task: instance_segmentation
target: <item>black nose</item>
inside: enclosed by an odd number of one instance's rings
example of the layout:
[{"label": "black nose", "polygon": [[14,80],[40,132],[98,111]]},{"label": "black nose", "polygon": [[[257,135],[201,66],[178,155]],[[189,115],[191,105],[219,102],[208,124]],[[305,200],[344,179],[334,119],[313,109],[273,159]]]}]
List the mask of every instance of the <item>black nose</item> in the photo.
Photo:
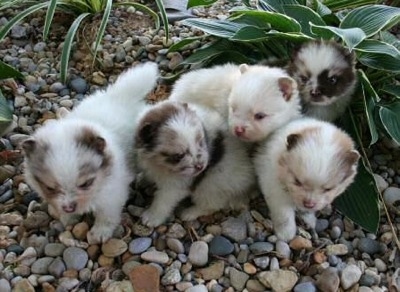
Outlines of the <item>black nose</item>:
[{"label": "black nose", "polygon": [[313,100],[317,101],[321,100],[322,95],[320,90],[318,89],[314,89],[310,91],[310,95]]}]

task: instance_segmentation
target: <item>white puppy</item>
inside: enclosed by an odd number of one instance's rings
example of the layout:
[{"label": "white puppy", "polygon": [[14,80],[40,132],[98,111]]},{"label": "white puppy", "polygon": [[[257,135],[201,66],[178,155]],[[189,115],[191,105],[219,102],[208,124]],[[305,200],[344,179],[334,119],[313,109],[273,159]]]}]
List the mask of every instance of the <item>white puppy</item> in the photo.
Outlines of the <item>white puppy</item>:
[{"label": "white puppy", "polygon": [[262,140],[275,130],[291,120],[300,116],[300,101],[297,88],[297,83],[283,69],[254,65],[255,66],[226,64],[226,65],[192,71],[182,76],[175,84],[169,100],[197,103],[216,110],[222,114],[228,120],[229,130],[233,135],[244,141],[253,142]]},{"label": "white puppy", "polygon": [[254,157],[255,167],[259,185],[269,208],[275,231],[278,238],[287,241],[293,238],[296,233],[295,211],[300,211],[300,215],[308,226],[314,229],[316,221],[315,212],[322,209],[329,204],[347,188],[353,181],[357,171],[357,165],[360,155],[355,149],[352,139],[345,133],[332,124],[310,118],[302,118],[293,121],[275,132],[270,139],[261,143]]},{"label": "white puppy", "polygon": [[139,113],[146,107],[145,98],[155,85],[158,74],[157,66],[153,63],[147,63],[130,69],[121,75],[116,81],[105,90],[100,90],[83,100],[72,112],[67,114],[61,119],[48,122],[36,131],[33,137],[23,142],[22,146],[25,154],[25,176],[27,181],[49,204],[58,215],[63,223],[67,224],[71,216],[91,212],[95,214],[95,222],[88,235],[88,241],[93,243],[106,241],[111,237],[115,228],[120,222],[121,211],[128,197],[129,185],[134,179],[132,160],[133,156],[134,132]]}]

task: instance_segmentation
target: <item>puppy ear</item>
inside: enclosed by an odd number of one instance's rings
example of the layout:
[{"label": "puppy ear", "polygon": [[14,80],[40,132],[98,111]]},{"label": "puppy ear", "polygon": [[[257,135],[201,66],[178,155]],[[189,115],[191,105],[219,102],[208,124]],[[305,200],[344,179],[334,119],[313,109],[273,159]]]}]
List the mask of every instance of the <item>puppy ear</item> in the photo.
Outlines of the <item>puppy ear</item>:
[{"label": "puppy ear", "polygon": [[279,88],[283,95],[283,99],[284,97],[285,101],[289,101],[291,98],[293,94],[293,91],[296,90],[297,86],[297,85],[296,81],[289,77],[282,77],[278,79],[278,84]]},{"label": "puppy ear", "polygon": [[136,142],[139,147],[144,147],[148,150],[150,150],[154,148],[155,140],[157,133],[158,124],[152,123],[146,123],[140,127],[137,133]]},{"label": "puppy ear", "polygon": [[250,67],[246,64],[244,63],[240,65],[239,64],[239,69],[242,74],[246,72],[249,68]]},{"label": "puppy ear", "polygon": [[103,155],[106,147],[106,143],[105,139],[101,137],[91,129],[85,128],[81,134],[77,139],[77,143],[85,146],[90,149],[92,149],[96,152],[101,155]]},{"label": "puppy ear", "polygon": [[33,153],[37,147],[37,143],[33,138],[29,138],[25,140],[21,143],[21,147],[23,150],[24,154],[28,157],[30,157]]},{"label": "puppy ear", "polygon": [[357,164],[360,157],[360,156],[359,152],[355,150],[352,150],[346,153],[345,154],[344,160],[345,164],[346,165],[350,168],[356,164]]},{"label": "puppy ear", "polygon": [[70,112],[69,110],[64,107],[59,108],[56,112],[56,118],[58,119],[65,118]]},{"label": "puppy ear", "polygon": [[290,134],[286,139],[286,147],[288,151],[289,151],[295,147],[299,142],[301,138],[301,135],[299,134]]}]

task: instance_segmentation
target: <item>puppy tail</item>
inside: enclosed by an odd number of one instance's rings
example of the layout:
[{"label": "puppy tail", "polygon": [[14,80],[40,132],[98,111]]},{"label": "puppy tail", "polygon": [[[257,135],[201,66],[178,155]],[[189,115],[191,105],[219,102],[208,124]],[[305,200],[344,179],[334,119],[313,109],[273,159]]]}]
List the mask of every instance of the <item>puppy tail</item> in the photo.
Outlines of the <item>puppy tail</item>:
[{"label": "puppy tail", "polygon": [[157,82],[159,75],[158,67],[156,63],[150,62],[146,62],[146,63],[138,65],[127,70],[120,75],[115,82],[107,89],[107,93],[113,96],[113,98],[126,103],[134,103],[138,101],[143,101],[151,90],[153,90]]}]

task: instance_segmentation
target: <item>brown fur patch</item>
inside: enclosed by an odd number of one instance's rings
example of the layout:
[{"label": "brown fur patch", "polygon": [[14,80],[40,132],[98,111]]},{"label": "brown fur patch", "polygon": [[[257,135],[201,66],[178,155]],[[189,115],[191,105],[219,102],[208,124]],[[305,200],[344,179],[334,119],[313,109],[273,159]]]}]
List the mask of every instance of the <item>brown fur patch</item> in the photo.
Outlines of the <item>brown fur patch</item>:
[{"label": "brown fur patch", "polygon": [[80,134],[76,136],[78,146],[80,144],[85,146],[96,151],[96,152],[101,155],[105,153],[104,152],[106,146],[106,142],[103,138],[99,136],[92,130],[88,128],[84,128]]},{"label": "brown fur patch", "polygon": [[279,78],[278,81],[279,88],[282,93],[285,100],[288,101],[291,99],[293,92],[293,91],[297,86],[296,82],[291,78],[285,77],[281,77],[283,78]]},{"label": "brown fur patch", "polygon": [[287,136],[286,146],[288,151],[292,150],[294,148],[298,145],[307,137],[313,135],[318,138],[318,132],[320,129],[316,127],[312,127],[314,128],[306,128],[303,130],[297,133],[294,133]]}]

